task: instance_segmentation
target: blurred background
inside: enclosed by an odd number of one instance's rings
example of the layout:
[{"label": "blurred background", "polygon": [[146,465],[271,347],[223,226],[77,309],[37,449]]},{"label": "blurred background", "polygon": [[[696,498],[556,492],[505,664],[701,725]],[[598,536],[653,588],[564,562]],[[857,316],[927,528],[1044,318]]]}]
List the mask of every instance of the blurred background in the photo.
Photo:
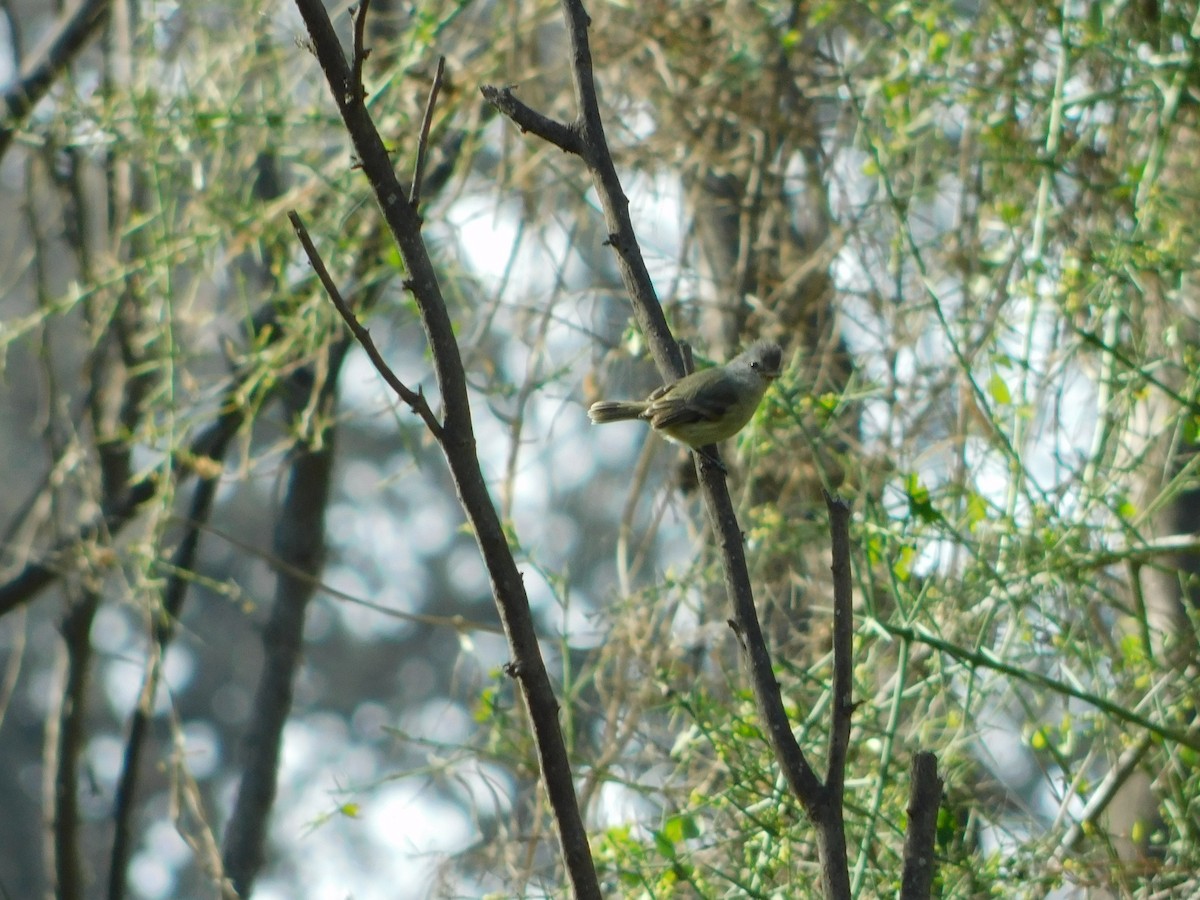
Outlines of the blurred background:
[{"label": "blurred background", "polygon": [[[941,897],[1184,897],[1197,888],[1196,567],[1197,296],[1197,9],[1183,4],[643,2],[588,5],[602,112],[647,263],[673,327],[702,365],[725,360],[759,335],[784,343],[786,373],[725,456],[778,677],[801,745],[821,767],[828,715],[829,548],[822,491],[839,492],[854,504],[856,711],[846,800],[853,881],[859,897],[896,894],[912,752],[933,750],[947,785],[937,841]],[[0,759],[0,888],[6,896],[212,897],[245,845],[230,824],[264,777],[245,765],[272,715],[285,714],[265,858],[249,864],[256,898],[563,897],[565,884],[487,575],[437,445],[346,337],[285,216],[294,208],[396,374],[441,408],[419,315],[297,14],[289,4],[88,2],[81,13],[15,0],[2,5],[0,72],[9,105],[0,140]],[[513,84],[524,103],[566,122],[575,114],[560,7],[550,1],[373,3],[367,19],[367,104],[407,184],[438,56],[447,58],[422,191],[424,232],[460,340],[481,462],[533,604],[605,893],[633,897],[807,897],[817,890],[811,828],[781,782],[749,696],[713,547],[686,457],[636,423],[591,428],[583,411],[594,399],[642,396],[660,382],[632,320],[585,167],[494,114],[478,86]],[[20,100],[44,60],[50,81],[30,111]],[[288,632],[301,643],[294,675],[277,662]],[[329,10],[349,48],[353,13],[342,3]],[[80,40],[55,43],[56,28],[76,14]]]}]

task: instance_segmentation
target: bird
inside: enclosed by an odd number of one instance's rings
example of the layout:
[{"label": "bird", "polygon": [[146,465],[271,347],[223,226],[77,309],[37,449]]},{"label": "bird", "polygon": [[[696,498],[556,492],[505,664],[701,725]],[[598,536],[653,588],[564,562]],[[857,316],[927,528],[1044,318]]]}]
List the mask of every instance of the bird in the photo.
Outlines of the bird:
[{"label": "bird", "polygon": [[[658,388],[642,401],[597,401],[588,408],[588,416],[595,425],[630,420],[643,420],[667,439],[696,451],[732,437],[749,422],[770,384],[780,375],[782,352],[778,343],[761,338],[724,365],[701,370]],[[711,454],[704,453],[711,459],[720,464]]]}]

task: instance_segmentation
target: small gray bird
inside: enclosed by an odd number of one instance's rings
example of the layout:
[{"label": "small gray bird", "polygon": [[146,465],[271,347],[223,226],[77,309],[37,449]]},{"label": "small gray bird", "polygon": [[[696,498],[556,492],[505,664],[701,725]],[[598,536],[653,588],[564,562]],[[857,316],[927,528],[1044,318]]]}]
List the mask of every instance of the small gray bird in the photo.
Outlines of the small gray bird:
[{"label": "small gray bird", "polygon": [[657,389],[643,401],[598,401],[588,409],[589,418],[596,424],[638,419],[646,421],[664,437],[695,450],[727,439],[742,429],[753,415],[771,382],[779,376],[782,352],[779,344],[766,340],[759,340],[726,364],[698,371]]}]

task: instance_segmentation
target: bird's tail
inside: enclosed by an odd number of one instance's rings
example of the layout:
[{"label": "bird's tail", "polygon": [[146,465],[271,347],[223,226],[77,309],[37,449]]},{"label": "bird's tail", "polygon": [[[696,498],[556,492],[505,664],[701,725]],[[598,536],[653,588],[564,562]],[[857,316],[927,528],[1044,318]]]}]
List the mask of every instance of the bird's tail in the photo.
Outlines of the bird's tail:
[{"label": "bird's tail", "polygon": [[618,421],[639,419],[647,407],[644,402],[611,401],[600,401],[591,405],[587,413],[593,423],[600,424]]}]

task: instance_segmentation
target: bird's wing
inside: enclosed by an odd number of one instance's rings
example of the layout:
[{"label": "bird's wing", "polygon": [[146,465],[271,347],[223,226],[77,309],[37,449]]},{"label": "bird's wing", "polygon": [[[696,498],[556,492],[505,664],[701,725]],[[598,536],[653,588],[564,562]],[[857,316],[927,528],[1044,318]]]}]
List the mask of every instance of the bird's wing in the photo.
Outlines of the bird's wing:
[{"label": "bird's wing", "polygon": [[670,429],[678,426],[704,422],[719,421],[738,398],[732,385],[716,384],[705,388],[703,398],[686,401],[671,391],[672,384],[659,389],[648,397],[648,407],[643,417],[649,419],[655,429]]}]

